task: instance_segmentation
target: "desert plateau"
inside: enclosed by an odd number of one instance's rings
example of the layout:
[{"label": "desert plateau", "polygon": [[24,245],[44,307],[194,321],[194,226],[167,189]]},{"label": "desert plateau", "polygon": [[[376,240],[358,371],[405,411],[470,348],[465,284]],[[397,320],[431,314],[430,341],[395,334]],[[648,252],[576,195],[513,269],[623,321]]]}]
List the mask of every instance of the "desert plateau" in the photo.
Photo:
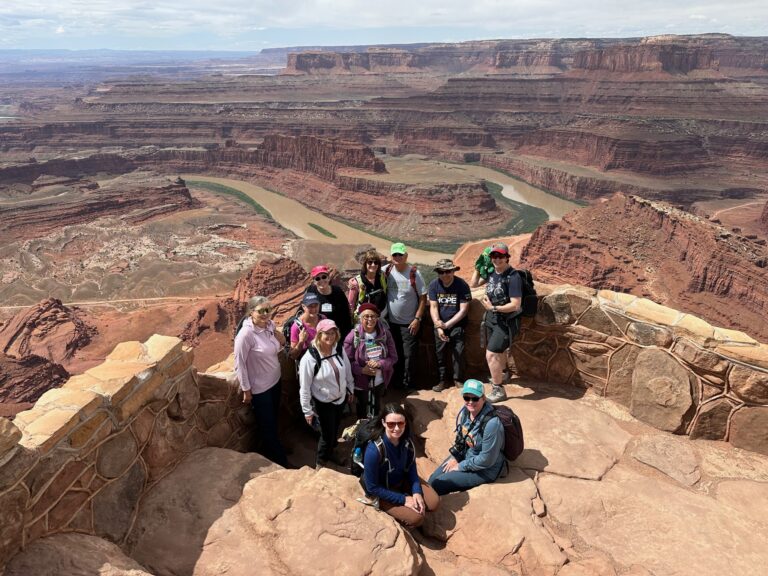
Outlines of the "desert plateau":
[{"label": "desert plateau", "polygon": [[[768,36],[703,33],[614,37],[513,39],[266,48],[260,51],[5,50],[0,43],[0,575],[348,575],[684,576],[763,575],[768,561],[768,122]],[[361,269],[361,255],[372,248],[387,260],[398,241],[429,284],[447,258],[467,282],[483,249],[502,241],[514,267],[532,272],[538,303],[505,353],[504,404],[520,417],[526,446],[498,481],[446,496],[419,528],[407,528],[374,507],[362,505],[359,481],[349,473],[350,438],[341,441],[342,462],[315,468],[316,435],[302,415],[296,362],[282,355],[279,433],[286,447],[288,467],[266,459],[255,414],[243,400],[232,348],[250,297],[266,296],[278,328],[295,314],[320,264],[342,292]],[[427,311],[417,336],[411,388],[388,388],[385,399],[404,405],[422,478],[441,464],[453,440],[456,414],[467,401],[458,388],[432,389],[439,382],[434,322]],[[466,373],[489,384],[482,289],[474,288],[466,320]],[[342,417],[345,426],[355,423],[354,408]]]}]

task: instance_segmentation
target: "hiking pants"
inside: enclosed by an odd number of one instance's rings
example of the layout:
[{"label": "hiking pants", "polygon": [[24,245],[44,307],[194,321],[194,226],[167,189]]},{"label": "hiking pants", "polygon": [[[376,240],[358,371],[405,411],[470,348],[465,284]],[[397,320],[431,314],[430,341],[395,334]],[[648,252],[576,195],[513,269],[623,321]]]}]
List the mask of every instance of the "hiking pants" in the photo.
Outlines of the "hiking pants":
[{"label": "hiking pants", "polygon": [[392,381],[395,387],[400,386],[404,388],[409,388],[413,386],[412,375],[412,369],[415,365],[415,360],[418,349],[418,334],[412,335],[409,330],[407,324],[400,324],[390,323],[389,328],[394,341],[398,357],[394,370]]},{"label": "hiking pants", "polygon": [[251,406],[255,414],[258,438],[260,442],[260,453],[272,461],[284,467],[288,465],[284,449],[279,439],[278,432],[278,417],[282,390],[281,381],[279,381],[269,389],[261,393],[252,395]]},{"label": "hiking pants", "polygon": [[479,471],[469,471],[465,472],[461,471],[443,472],[442,465],[450,459],[450,455],[437,468],[432,474],[428,481],[438,495],[443,495],[454,492],[464,491],[486,483],[493,483],[499,476],[504,464]]},{"label": "hiking pants", "polygon": [[365,390],[355,389],[354,392],[356,399],[356,410],[357,418],[360,419],[371,417],[375,418],[379,414],[381,405],[381,398],[383,395],[385,386],[381,384],[372,389],[372,395],[370,390]]},{"label": "hiking pants", "polygon": [[[404,505],[398,505],[381,500],[379,502],[379,508],[391,516],[404,525],[410,527],[419,527],[424,523],[425,516]],[[421,485],[423,496],[427,511],[435,511],[439,506],[440,499],[438,495],[432,487],[421,481]],[[404,493],[410,495],[410,491],[399,490]]]},{"label": "hiking pants", "polygon": [[317,414],[320,427],[320,436],[318,441],[317,454],[317,461],[323,461],[331,460],[338,439],[343,410],[345,402],[338,404],[320,402],[320,401],[313,399],[314,409]]},{"label": "hiking pants", "polygon": [[442,341],[438,336],[437,330],[434,331],[435,335],[435,343],[439,376],[439,382],[448,383],[452,386],[453,382],[449,382],[446,375],[447,361],[446,355],[450,352],[452,357],[452,376],[455,381],[463,382],[464,374],[465,326],[460,323],[450,329],[446,334],[450,340],[447,342]]}]

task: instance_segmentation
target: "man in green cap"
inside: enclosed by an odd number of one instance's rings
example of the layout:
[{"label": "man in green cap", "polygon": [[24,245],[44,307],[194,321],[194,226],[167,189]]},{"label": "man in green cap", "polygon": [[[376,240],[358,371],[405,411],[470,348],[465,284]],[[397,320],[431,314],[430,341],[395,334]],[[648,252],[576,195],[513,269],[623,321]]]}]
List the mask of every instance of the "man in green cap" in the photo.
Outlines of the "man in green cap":
[{"label": "man in green cap", "polygon": [[412,387],[411,371],[418,348],[417,337],[426,308],[426,286],[422,276],[415,266],[409,266],[407,262],[408,253],[405,245],[401,241],[391,244],[390,254],[394,263],[387,265],[384,270],[387,281],[387,305],[390,330],[397,350],[398,360],[394,368],[393,383],[407,389]]}]

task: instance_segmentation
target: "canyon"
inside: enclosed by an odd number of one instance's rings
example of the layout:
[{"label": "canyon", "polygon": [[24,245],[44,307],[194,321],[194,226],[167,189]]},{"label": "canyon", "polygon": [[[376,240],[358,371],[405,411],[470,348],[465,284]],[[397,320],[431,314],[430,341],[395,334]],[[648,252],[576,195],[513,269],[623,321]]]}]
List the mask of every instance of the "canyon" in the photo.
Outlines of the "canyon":
[{"label": "canyon", "polygon": [[[354,550],[354,563],[336,565],[336,574],[372,573],[597,575],[736,572],[749,575],[764,563],[765,486],[768,481],[768,332],[764,320],[768,305],[768,39],[706,34],[615,39],[538,39],[407,45],[279,49],[215,60],[175,54],[122,78],[100,62],[53,67],[13,59],[0,81],[0,202],[0,572],[10,575],[99,569],[108,564],[129,574],[304,573]],[[375,236],[382,254],[392,241],[406,241],[425,274],[438,257],[452,256],[468,279],[478,254],[494,240],[508,242],[514,265],[532,269],[540,303],[508,354],[508,403],[523,420],[527,449],[498,483],[449,497],[421,532],[411,533],[369,507],[357,506],[357,482],[339,469],[312,470],[314,438],[297,413],[297,383],[293,364],[283,362],[283,424],[297,469],[284,470],[251,451],[259,446],[251,412],[241,403],[231,357],[234,330],[251,295],[269,296],[279,325],[295,311],[317,262],[337,267],[342,288],[368,243],[334,236],[320,216]],[[419,339],[418,393],[389,395],[406,406],[418,443],[420,472],[429,474],[448,450],[459,392],[430,393],[436,368],[430,320]],[[487,377],[480,335],[482,314],[476,290],[467,327],[469,374]],[[516,178],[558,197],[557,216],[505,194]],[[300,203],[308,213],[295,228],[258,203],[260,189]],[[265,552],[255,565],[240,534],[249,532]],[[480,542],[470,536],[490,528],[495,536]],[[504,516],[492,506],[507,502]]]}]

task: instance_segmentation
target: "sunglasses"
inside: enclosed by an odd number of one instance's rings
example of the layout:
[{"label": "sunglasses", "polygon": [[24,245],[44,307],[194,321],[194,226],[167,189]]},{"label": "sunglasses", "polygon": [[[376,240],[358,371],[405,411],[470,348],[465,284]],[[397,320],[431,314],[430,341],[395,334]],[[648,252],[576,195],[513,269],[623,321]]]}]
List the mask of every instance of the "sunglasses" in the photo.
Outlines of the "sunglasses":
[{"label": "sunglasses", "polygon": [[271,313],[273,309],[271,308],[260,308],[262,309],[257,309],[253,311],[257,313],[257,314],[264,315],[269,314]]},{"label": "sunglasses", "polygon": [[366,261],[365,265],[371,265],[371,264],[379,266],[380,264],[380,262],[378,261]]},{"label": "sunglasses", "polygon": [[390,255],[394,258],[404,257],[404,254],[398,253]]},{"label": "sunglasses", "polygon": [[463,399],[465,403],[475,403],[479,401],[481,399],[478,397],[469,395],[465,395],[464,394]]},{"label": "sunglasses", "polygon": [[441,270],[437,271],[438,276],[439,275],[444,275],[451,274],[455,271],[453,270]]},{"label": "sunglasses", "polygon": [[313,279],[316,281],[321,281],[326,280],[330,277],[326,274],[320,274]]},{"label": "sunglasses", "polygon": [[508,257],[508,255],[499,253],[491,253],[490,256],[491,259],[495,259],[506,258]]},{"label": "sunglasses", "polygon": [[388,429],[392,430],[396,428],[401,428],[401,429],[405,428],[407,422],[403,421],[397,421],[393,422],[385,421],[385,425],[386,425]]}]

